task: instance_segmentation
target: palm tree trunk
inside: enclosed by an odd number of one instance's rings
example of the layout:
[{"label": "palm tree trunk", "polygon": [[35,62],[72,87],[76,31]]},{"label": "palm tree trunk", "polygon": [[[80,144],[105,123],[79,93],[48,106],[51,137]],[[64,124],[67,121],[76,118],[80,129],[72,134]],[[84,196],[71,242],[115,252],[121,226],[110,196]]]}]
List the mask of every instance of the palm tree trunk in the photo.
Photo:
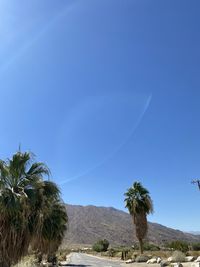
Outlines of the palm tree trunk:
[{"label": "palm tree trunk", "polygon": [[139,245],[140,253],[142,256],[143,252],[143,243],[142,239],[139,239]]},{"label": "palm tree trunk", "polygon": [[0,267],[10,267],[12,265],[6,262],[2,262],[4,261],[0,262]]}]

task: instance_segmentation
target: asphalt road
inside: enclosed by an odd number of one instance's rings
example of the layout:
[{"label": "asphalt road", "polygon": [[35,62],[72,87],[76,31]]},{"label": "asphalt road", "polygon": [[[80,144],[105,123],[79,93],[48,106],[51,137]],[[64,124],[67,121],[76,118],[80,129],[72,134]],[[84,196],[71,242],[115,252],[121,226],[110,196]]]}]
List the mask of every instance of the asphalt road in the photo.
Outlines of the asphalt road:
[{"label": "asphalt road", "polygon": [[69,262],[67,266],[82,267],[119,267],[121,266],[120,262],[115,261],[111,260],[103,259],[97,257],[86,255],[88,254],[78,253],[73,253],[70,255],[70,259]]}]

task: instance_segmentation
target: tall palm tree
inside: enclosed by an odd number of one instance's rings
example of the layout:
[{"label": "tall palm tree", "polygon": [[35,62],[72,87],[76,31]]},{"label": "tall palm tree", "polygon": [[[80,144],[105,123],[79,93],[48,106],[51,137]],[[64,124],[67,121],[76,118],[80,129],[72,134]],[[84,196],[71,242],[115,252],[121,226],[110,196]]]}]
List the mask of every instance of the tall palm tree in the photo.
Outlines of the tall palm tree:
[{"label": "tall palm tree", "polygon": [[[49,170],[43,163],[37,162],[33,162],[33,155],[27,152],[23,153],[19,151],[12,158],[5,161],[0,160],[0,210],[1,214],[0,219],[0,267],[9,267],[13,264],[17,263],[23,256],[27,254],[28,247],[34,243],[35,237],[42,239],[43,235],[47,245],[52,242],[48,236],[44,236],[45,221],[51,213],[50,211],[55,202],[58,204],[58,210],[63,208],[59,195],[59,191],[56,185],[49,181],[44,181],[44,178],[49,175]],[[67,217],[66,210],[63,209],[63,214],[57,213],[57,216],[61,216],[61,218],[56,218],[59,222],[63,219],[63,224],[67,222]],[[55,231],[59,226],[54,223],[48,231]],[[66,227],[62,224],[63,228],[60,232],[60,235],[63,236],[63,232]]]},{"label": "tall palm tree", "polygon": [[126,206],[124,207],[128,208],[129,212],[133,219],[133,223],[135,224],[136,234],[136,236],[139,242],[140,252],[142,255],[143,253],[143,240],[145,237],[147,233],[148,229],[147,216],[148,214],[153,212],[153,204],[151,199],[149,195],[149,191],[145,188],[142,186],[140,182],[134,182],[132,187],[130,187],[124,195],[125,195],[125,202]]}]

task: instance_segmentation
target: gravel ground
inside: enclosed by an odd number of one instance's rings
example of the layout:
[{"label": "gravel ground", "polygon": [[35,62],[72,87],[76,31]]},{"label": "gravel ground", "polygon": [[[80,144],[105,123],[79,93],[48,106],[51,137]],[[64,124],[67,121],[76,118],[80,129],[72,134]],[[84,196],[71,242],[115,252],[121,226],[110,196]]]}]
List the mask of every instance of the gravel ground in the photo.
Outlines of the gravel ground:
[{"label": "gravel ground", "polygon": [[[125,266],[130,267],[148,267],[146,266],[151,267],[160,267],[160,264],[151,264],[143,263],[139,263],[133,262],[135,263],[127,264],[123,263],[123,267]],[[185,263],[182,263],[183,267],[191,267],[191,266],[193,262],[189,262]]]}]

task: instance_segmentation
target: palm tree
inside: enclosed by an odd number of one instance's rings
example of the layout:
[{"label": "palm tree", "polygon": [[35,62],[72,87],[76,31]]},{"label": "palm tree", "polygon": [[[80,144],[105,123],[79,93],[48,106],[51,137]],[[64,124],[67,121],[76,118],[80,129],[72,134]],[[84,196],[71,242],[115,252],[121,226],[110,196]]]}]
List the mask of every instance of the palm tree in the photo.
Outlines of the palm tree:
[{"label": "palm tree", "polygon": [[68,218],[65,205],[62,202],[59,196],[60,192],[58,188],[55,183],[48,181],[44,181],[43,188],[38,190],[37,195],[37,202],[35,211],[32,215],[32,220],[36,222],[32,223],[40,225],[37,234],[33,238],[31,244],[32,248],[37,251],[41,254],[46,254],[51,256],[54,255],[61,243],[64,236],[64,234],[67,229]]},{"label": "palm tree", "polygon": [[142,255],[143,253],[143,240],[145,237],[147,233],[148,227],[147,218],[147,214],[152,213],[153,211],[153,206],[151,198],[150,198],[148,190],[142,186],[140,182],[134,182],[132,187],[129,188],[125,194],[124,194],[126,198],[125,199],[126,206],[124,207],[128,208],[129,212],[133,219],[133,223],[135,224],[136,234],[136,236],[139,242],[140,252]]},{"label": "palm tree", "polygon": [[192,182],[193,184],[197,184],[200,191],[200,180],[198,178],[197,180],[193,180]]},{"label": "palm tree", "polygon": [[[27,252],[30,245],[34,244],[35,236],[39,239],[45,238],[44,239],[48,245],[52,243],[52,239],[44,235],[45,221],[52,216],[50,211],[53,205],[56,208],[61,209],[64,213],[57,213],[58,218],[54,215],[56,218],[54,224],[49,224],[49,231],[55,230],[62,225],[61,230],[55,233],[60,234],[59,238],[54,236],[55,240],[59,240],[58,244],[63,236],[63,232],[67,226],[64,225],[67,221],[67,217],[66,210],[64,210],[59,196],[59,191],[56,185],[49,181],[44,181],[44,177],[49,176],[49,169],[43,163],[37,162],[33,162],[33,155],[27,152],[23,153],[19,151],[12,158],[5,161],[0,160],[0,209],[1,213],[0,220],[0,267],[9,267],[13,264],[16,264]],[[57,207],[53,204],[57,202]],[[55,223],[60,222],[59,226]]]}]

